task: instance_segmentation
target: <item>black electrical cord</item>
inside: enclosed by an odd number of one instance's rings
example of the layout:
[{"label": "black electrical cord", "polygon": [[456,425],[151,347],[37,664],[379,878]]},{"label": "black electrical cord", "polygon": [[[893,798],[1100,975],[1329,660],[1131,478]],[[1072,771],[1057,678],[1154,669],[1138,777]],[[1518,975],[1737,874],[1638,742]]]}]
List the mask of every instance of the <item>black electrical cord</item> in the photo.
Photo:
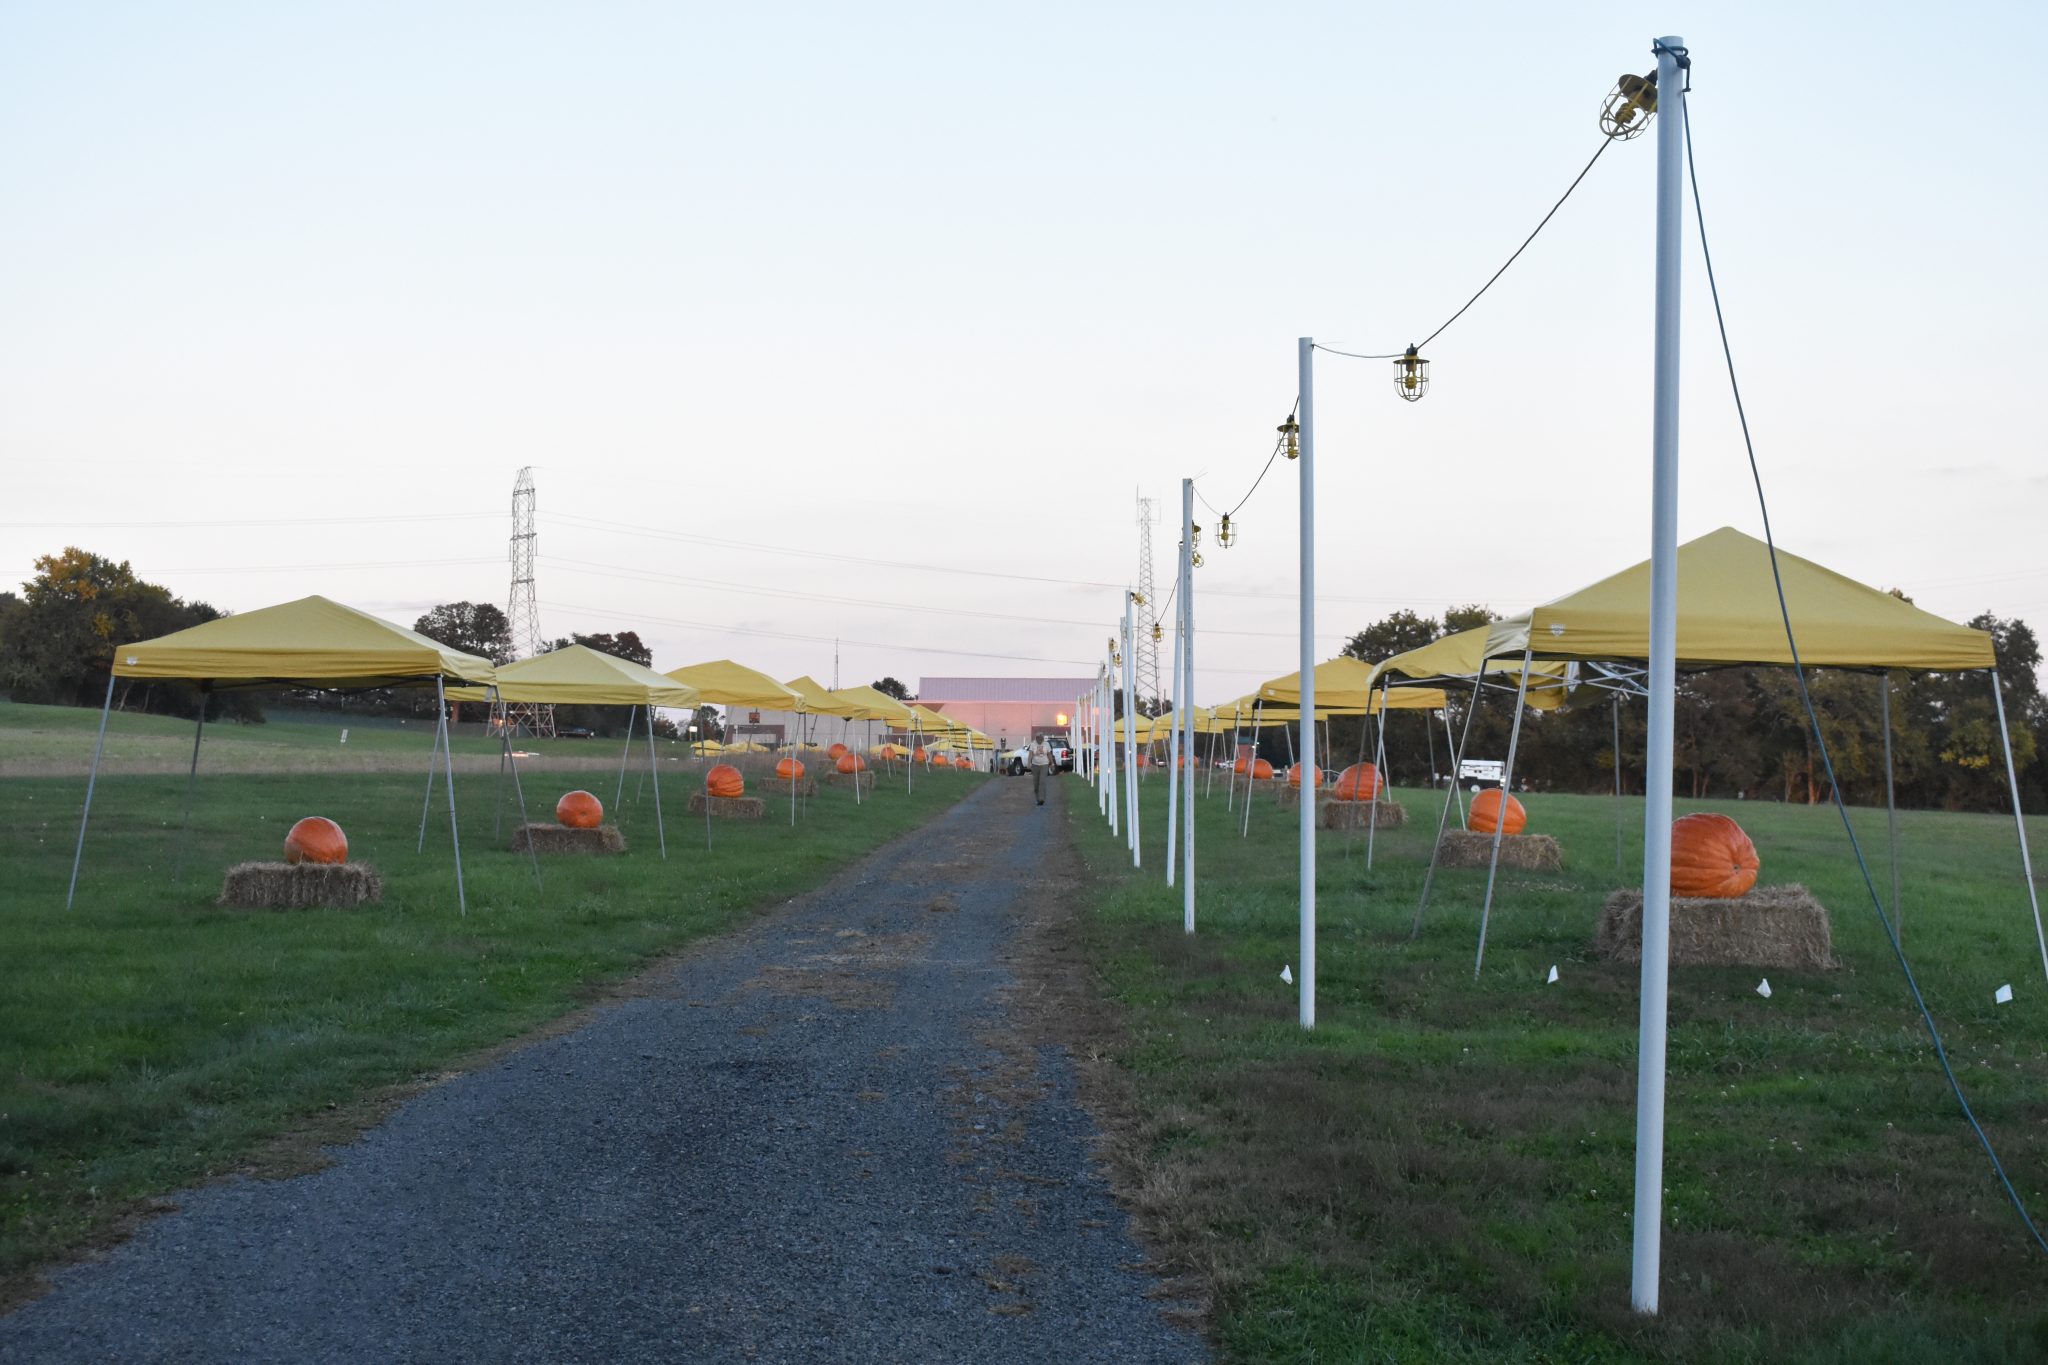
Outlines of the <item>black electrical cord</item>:
[{"label": "black electrical cord", "polygon": [[1786,602],[1765,492],[1738,383],[1707,237],[1693,154],[1688,101],[1680,91],[1679,100],[1686,145],[1687,165],[1703,257],[1725,362],[1759,504],[1782,619],[1804,708],[1827,775],[1834,805],[1848,837],[1871,902],[1931,1040],[1944,1075],[1963,1114],[1978,1139],[2021,1222],[2043,1252],[2048,1252],[2048,1243],[2030,1215],[1960,1086],[1934,1019],[1902,949],[1896,928],[1885,910],[1846,807],[1799,653]]},{"label": "black electrical cord", "polygon": [[[1524,240],[1478,291],[1443,323],[1413,347],[1418,351],[1427,346],[1467,312],[1515,262],[1563,206],[1615,139],[1603,136],[1599,147],[1563,193]],[[1386,354],[1368,354],[1349,352],[1318,344],[1315,348],[1335,355],[1368,360],[1400,359],[1406,354],[1405,350]]]},{"label": "black electrical cord", "polygon": [[[1209,511],[1225,519],[1235,516],[1256,491],[1287,443],[1284,433],[1277,441],[1260,473],[1248,490],[1227,513],[1220,511],[1202,495],[1199,484],[1195,485],[1195,494]],[[1299,396],[1289,410],[1288,421],[1293,422],[1299,411]]]}]

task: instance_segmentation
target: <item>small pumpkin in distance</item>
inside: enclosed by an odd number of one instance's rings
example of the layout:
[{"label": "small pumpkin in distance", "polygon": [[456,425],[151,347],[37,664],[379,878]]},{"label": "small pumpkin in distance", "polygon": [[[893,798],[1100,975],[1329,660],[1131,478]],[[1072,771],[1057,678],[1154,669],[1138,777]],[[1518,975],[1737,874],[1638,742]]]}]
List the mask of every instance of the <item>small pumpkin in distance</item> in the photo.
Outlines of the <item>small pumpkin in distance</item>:
[{"label": "small pumpkin in distance", "polygon": [[836,772],[843,774],[856,774],[866,770],[867,762],[863,756],[850,752],[842,752],[835,761]]},{"label": "small pumpkin in distance", "polygon": [[1362,762],[1347,767],[1338,777],[1332,791],[1333,798],[1342,801],[1374,801],[1385,792],[1385,783],[1374,764]]},{"label": "small pumpkin in distance", "polygon": [[1274,776],[1274,768],[1268,760],[1261,758],[1256,760],[1252,767],[1251,776],[1253,780],[1263,781],[1272,780]]},{"label": "small pumpkin in distance", "polygon": [[710,796],[718,798],[736,798],[744,795],[744,778],[736,766],[721,763],[714,766],[706,773],[705,786]]},{"label": "small pumpkin in distance", "polygon": [[1469,810],[1468,823],[1471,830],[1484,834],[1492,834],[1498,831],[1510,835],[1522,833],[1526,829],[1527,818],[1525,809],[1517,799],[1497,788],[1490,788],[1475,795]]},{"label": "small pumpkin in distance", "polygon": [[1760,869],[1760,858],[1751,839],[1730,816],[1712,813],[1693,813],[1674,821],[1672,829],[1671,893],[1680,897],[1730,899],[1744,896],[1755,886]]},{"label": "small pumpkin in distance", "polygon": [[574,790],[559,798],[556,808],[556,821],[567,828],[586,829],[598,828],[602,823],[604,811],[600,800],[587,791]]},{"label": "small pumpkin in distance", "polygon": [[844,743],[834,742],[826,751],[827,755],[835,761],[848,752],[848,748]]},{"label": "small pumpkin in distance", "polygon": [[1323,774],[1319,767],[1297,763],[1289,768],[1287,778],[1289,788],[1300,790],[1304,780],[1303,771],[1305,766],[1310,774],[1309,779],[1313,789],[1320,790],[1323,785]]},{"label": "small pumpkin in distance", "polygon": [[285,859],[288,864],[340,865],[346,863],[348,846],[345,834],[337,823],[328,818],[314,816],[301,819],[290,828],[285,841]]},{"label": "small pumpkin in distance", "polygon": [[785,781],[793,781],[802,778],[807,770],[802,760],[786,757],[777,762],[775,772],[777,779]]}]

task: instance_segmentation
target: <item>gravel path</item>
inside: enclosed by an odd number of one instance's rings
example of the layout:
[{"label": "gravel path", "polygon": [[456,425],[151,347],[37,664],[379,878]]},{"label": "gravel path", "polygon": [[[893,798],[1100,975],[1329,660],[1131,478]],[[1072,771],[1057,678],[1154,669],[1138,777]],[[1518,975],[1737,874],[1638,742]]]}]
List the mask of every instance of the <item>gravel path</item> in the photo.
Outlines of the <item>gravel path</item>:
[{"label": "gravel path", "polygon": [[1006,995],[1026,902],[1048,859],[1062,857],[1061,792],[1041,810],[1024,782],[995,780],[929,827],[740,933],[688,957],[651,995],[599,1010],[588,1024],[429,1090],[310,1176],[203,1187],[102,1259],[56,1273],[54,1292],[0,1321],[0,1360],[359,1361],[367,1360],[1180,1362],[1207,1358],[1201,1339],[1161,1317],[1123,1218],[1087,1157],[1093,1133],[1064,1051],[1037,1043]]}]

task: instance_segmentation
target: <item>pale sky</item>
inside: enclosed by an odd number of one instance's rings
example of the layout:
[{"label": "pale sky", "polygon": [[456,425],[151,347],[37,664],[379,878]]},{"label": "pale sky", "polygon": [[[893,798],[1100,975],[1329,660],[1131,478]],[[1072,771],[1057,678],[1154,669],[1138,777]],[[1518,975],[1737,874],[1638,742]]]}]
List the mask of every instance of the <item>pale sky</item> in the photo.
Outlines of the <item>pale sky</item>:
[{"label": "pale sky", "polygon": [[[510,489],[519,466],[537,466],[543,632],[639,630],[662,669],[717,656],[829,680],[837,636],[842,677],[1090,672],[1136,572],[1135,492],[1177,511],[1180,477],[1226,509],[1252,484],[1295,393],[1295,337],[1380,353],[1426,336],[1491,274],[1595,150],[1600,101],[1661,32],[1685,36],[1695,57],[1693,116],[1709,225],[1781,545],[1959,620],[1986,608],[2048,628],[2047,470],[2035,397],[2043,356],[2043,118],[2020,73],[2048,34],[2042,5],[1519,4],[566,5],[355,3],[0,6],[0,584],[75,542],[187,595],[238,611],[318,592],[407,623],[438,601],[506,601]],[[1387,362],[1318,361],[1321,653],[1387,610],[1474,601],[1517,612],[1648,554],[1653,137],[1612,148],[1515,269],[1433,346],[1430,396],[1398,402]],[[1295,666],[1296,468],[1278,464],[1241,513],[1238,549],[1206,548],[1197,588],[1201,699],[1220,701]],[[1758,526],[1692,233],[1687,233],[1682,535]],[[1178,525],[1155,535],[1163,585]]]}]

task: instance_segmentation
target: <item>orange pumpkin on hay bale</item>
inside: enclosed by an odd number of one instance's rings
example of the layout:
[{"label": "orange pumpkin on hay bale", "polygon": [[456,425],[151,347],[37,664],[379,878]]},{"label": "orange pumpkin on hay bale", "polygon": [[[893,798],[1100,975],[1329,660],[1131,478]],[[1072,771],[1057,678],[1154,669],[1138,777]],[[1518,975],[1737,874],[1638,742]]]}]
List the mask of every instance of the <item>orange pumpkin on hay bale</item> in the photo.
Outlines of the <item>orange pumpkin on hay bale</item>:
[{"label": "orange pumpkin on hay bale", "polygon": [[[1737,965],[1800,971],[1829,971],[1841,965],[1832,952],[1831,926],[1826,909],[1802,884],[1759,887],[1760,858],[1751,839],[1730,816],[1697,812],[1673,821],[1667,951],[1672,965]],[[1641,962],[1642,891],[1626,889],[1612,892],[1603,907],[1594,945],[1598,955],[1615,961]]]},{"label": "orange pumpkin on hay bale", "polygon": [[600,800],[587,791],[575,790],[564,795],[558,800],[555,810],[557,822],[565,827],[573,829],[594,829],[602,824],[604,811]]},{"label": "orange pumpkin on hay bale", "polygon": [[1498,831],[1510,835],[1523,834],[1527,824],[1526,810],[1518,800],[1497,788],[1489,788],[1477,794],[1469,807],[1468,826],[1474,832],[1490,835]]},{"label": "orange pumpkin on hay bale", "polygon": [[1384,795],[1387,786],[1374,764],[1362,762],[1351,765],[1343,770],[1332,787],[1330,794],[1334,800],[1350,802],[1371,802]]},{"label": "orange pumpkin on hay bale", "polygon": [[299,820],[289,830],[284,845],[286,864],[340,865],[347,863],[348,845],[345,834],[337,823],[325,817],[311,816]]},{"label": "orange pumpkin on hay bale", "polygon": [[1673,823],[1670,883],[1672,895],[1695,898],[1731,899],[1744,896],[1756,885],[1761,860],[1751,839],[1730,816],[1712,813],[1694,813],[1680,818]]},{"label": "orange pumpkin on hay bale", "polygon": [[848,748],[844,743],[836,742],[829,746],[826,752],[829,757],[836,760],[849,752]]},{"label": "orange pumpkin on hay bale", "polygon": [[848,751],[843,751],[836,757],[835,768],[838,774],[855,774],[865,772],[868,765],[864,756]]},{"label": "orange pumpkin on hay bale", "polygon": [[1323,785],[1323,773],[1319,767],[1297,763],[1288,768],[1287,783],[1290,788],[1299,791],[1303,784],[1303,771],[1305,766],[1310,775],[1309,781],[1313,789],[1320,790]]},{"label": "orange pumpkin on hay bale", "polygon": [[711,797],[729,799],[743,796],[745,789],[744,777],[734,765],[720,763],[708,770],[705,777],[705,790]]},{"label": "orange pumpkin on hay bale", "polygon": [[785,757],[777,762],[775,769],[776,779],[784,781],[793,781],[804,777],[806,770],[805,764],[800,760],[792,757]]}]

